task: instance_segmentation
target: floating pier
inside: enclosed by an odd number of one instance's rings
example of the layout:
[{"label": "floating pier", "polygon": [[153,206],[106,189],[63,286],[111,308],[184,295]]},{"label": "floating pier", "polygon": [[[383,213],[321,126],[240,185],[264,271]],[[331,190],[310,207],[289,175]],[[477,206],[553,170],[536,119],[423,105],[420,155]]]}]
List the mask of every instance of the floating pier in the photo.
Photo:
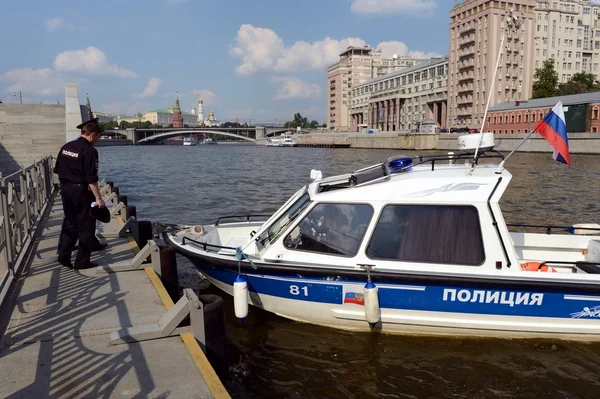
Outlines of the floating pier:
[{"label": "floating pier", "polygon": [[[137,221],[135,208],[110,183],[102,186],[103,197],[114,203],[111,222],[98,228],[98,236],[109,244],[105,251],[93,252],[92,261],[102,265],[97,269],[75,270],[58,264],[56,252],[63,216],[61,198],[54,189],[39,223],[31,234],[33,247],[20,276],[16,276],[0,307],[0,332],[2,339],[0,346],[0,397],[141,397],[230,398],[208,358],[224,360],[224,338],[215,337],[212,330],[224,328],[222,299],[213,295],[197,295],[191,290],[185,290],[180,299],[172,250],[155,243],[147,228],[149,222]],[[222,363],[217,367],[226,372]],[[205,327],[210,323],[210,331]]]}]

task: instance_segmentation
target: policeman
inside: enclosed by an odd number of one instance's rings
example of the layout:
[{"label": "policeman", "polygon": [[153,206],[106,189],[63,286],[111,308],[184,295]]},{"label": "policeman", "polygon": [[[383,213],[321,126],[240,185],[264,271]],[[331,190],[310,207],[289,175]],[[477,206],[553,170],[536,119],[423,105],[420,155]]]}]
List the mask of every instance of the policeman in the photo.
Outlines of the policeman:
[{"label": "policeman", "polygon": [[58,174],[61,186],[61,193],[65,218],[59,241],[58,256],[59,263],[68,267],[73,267],[71,260],[71,254],[78,239],[79,244],[74,265],[74,269],[84,269],[98,266],[90,261],[91,252],[97,242],[95,235],[95,221],[89,214],[91,203],[95,201],[101,209],[105,204],[101,197],[98,185],[98,153],[94,146],[102,134],[97,122],[99,118],[95,118],[77,126],[81,131],[80,137],[63,145],[58,155],[54,170]]}]

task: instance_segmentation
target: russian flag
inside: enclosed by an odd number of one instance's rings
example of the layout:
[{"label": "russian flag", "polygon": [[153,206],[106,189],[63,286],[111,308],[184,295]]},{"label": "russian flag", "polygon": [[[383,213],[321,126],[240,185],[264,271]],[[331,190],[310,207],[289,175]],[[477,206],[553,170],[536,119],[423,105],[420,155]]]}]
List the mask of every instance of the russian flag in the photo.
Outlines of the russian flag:
[{"label": "russian flag", "polygon": [[537,125],[533,129],[548,141],[554,149],[553,157],[556,161],[567,164],[570,168],[570,160],[568,142],[567,131],[562,102],[559,101]]}]

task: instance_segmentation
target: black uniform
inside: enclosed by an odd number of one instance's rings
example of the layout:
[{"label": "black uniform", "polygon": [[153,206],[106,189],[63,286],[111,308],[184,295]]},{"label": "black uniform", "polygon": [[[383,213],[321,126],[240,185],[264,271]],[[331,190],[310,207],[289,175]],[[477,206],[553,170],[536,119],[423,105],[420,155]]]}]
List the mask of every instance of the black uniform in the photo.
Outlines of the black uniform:
[{"label": "black uniform", "polygon": [[64,265],[70,265],[71,252],[79,239],[79,245],[75,262],[75,267],[89,265],[91,252],[96,241],[95,236],[95,221],[89,214],[90,205],[96,198],[89,188],[88,184],[98,182],[98,152],[86,138],[80,137],[64,145],[59,152],[54,170],[58,174],[61,185],[61,193],[65,218],[59,242],[59,262]]}]

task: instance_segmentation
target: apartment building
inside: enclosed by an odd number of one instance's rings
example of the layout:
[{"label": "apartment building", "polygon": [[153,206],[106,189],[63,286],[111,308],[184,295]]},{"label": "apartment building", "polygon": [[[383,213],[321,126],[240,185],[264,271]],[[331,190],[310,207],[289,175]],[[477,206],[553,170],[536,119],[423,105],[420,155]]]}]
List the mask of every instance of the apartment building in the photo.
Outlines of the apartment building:
[{"label": "apartment building", "polygon": [[[505,101],[511,101],[531,98],[534,68],[534,45],[536,0],[466,0],[455,5],[450,14],[450,35],[448,101],[451,126],[461,126],[476,127],[482,122],[489,92],[496,68],[496,63],[501,43],[502,35],[506,32],[503,52],[490,102],[490,106]],[[520,24],[518,29],[512,29],[506,20],[511,9],[519,19]]]},{"label": "apartment building", "polygon": [[356,131],[363,128],[376,129],[382,131],[409,131],[417,129],[419,125],[425,122],[432,122],[441,128],[446,128],[448,115],[447,110],[448,57],[422,61],[411,67],[385,75],[353,87],[350,92],[351,130]]},{"label": "apartment building", "polygon": [[588,0],[538,0],[535,10],[535,68],[541,67],[546,59],[555,59],[555,68],[558,74],[559,81],[564,82],[568,81],[575,73],[588,72],[600,77],[600,4],[595,4]]},{"label": "apartment building", "polygon": [[341,60],[327,68],[327,121],[329,128],[335,131],[346,131],[350,130],[349,107],[349,101],[350,89],[355,86],[366,82],[377,76],[381,76],[387,73],[413,66],[417,60],[407,56],[385,59],[380,51],[375,51],[367,46],[363,47],[349,47],[339,55]]}]

